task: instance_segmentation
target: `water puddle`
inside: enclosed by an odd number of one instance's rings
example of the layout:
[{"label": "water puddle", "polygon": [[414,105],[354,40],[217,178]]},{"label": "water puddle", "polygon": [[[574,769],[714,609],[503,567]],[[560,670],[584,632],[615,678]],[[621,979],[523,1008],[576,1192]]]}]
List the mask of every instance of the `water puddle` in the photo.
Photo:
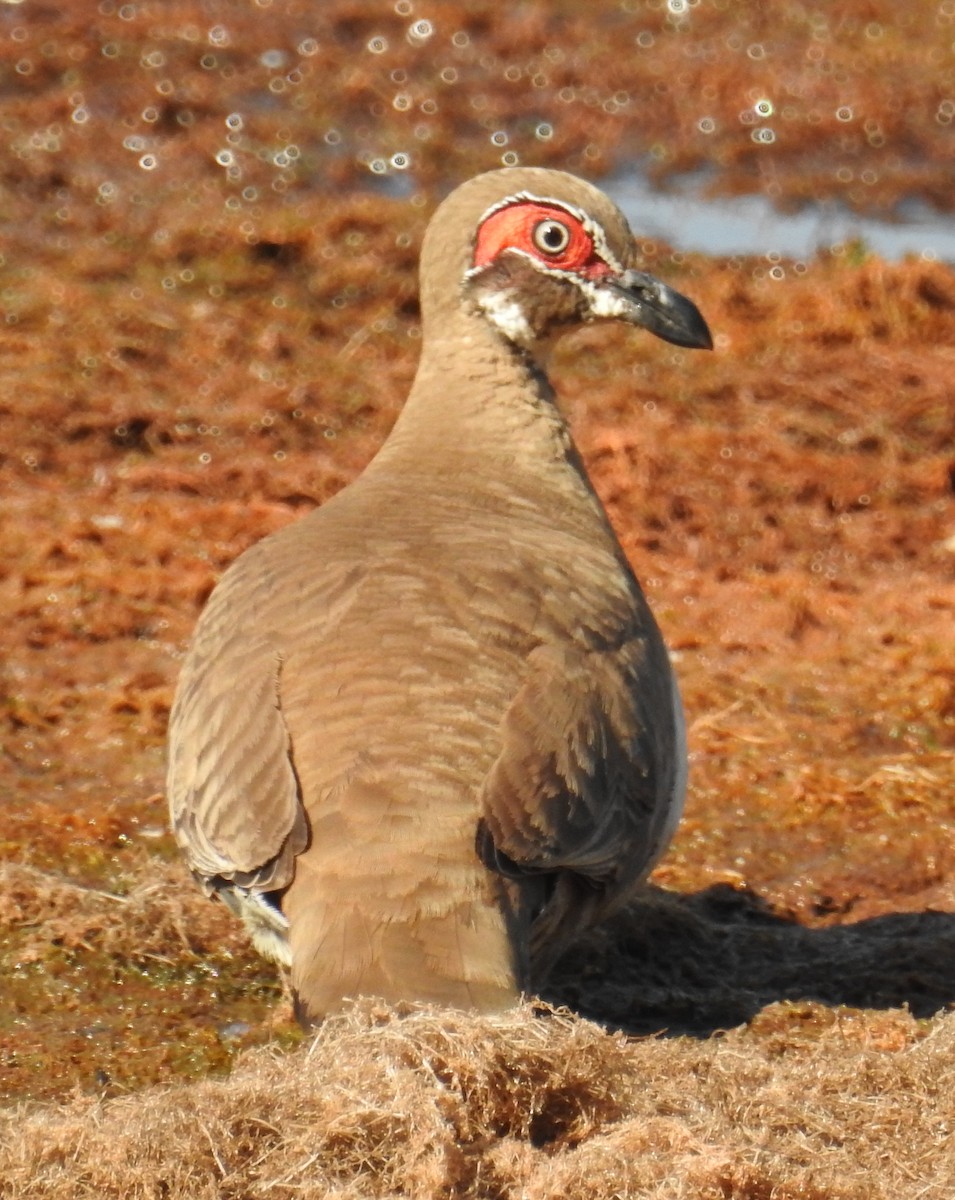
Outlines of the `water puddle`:
[{"label": "water puddle", "polygon": [[836,203],[821,202],[796,213],[779,213],[763,195],[716,198],[703,197],[690,186],[685,190],[663,193],[653,188],[643,176],[636,173],[617,177],[604,185],[640,236],[657,237],[681,250],[707,253],[715,256],[777,253],[785,258],[808,259],[818,250],[859,239],[874,253],[887,260],[897,260],[911,254],[955,263],[955,217],[939,213],[916,199],[905,203],[899,220],[878,219],[857,214]]}]

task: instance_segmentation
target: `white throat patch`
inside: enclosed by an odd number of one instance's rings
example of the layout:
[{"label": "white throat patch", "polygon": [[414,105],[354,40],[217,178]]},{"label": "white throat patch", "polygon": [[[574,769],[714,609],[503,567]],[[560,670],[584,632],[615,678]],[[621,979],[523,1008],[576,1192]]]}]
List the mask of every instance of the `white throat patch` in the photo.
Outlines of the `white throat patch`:
[{"label": "white throat patch", "polygon": [[535,340],[534,335],[519,302],[510,290],[484,292],[477,300],[478,306],[492,324],[507,338],[521,347],[528,348]]}]

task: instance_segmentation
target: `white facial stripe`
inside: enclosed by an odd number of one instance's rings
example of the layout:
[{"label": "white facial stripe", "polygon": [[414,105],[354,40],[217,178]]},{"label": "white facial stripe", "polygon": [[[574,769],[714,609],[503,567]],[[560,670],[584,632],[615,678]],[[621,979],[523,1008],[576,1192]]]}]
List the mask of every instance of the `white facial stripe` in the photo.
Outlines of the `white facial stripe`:
[{"label": "white facial stripe", "polygon": [[582,292],[588,297],[590,313],[594,318],[627,319],[634,311],[633,303],[622,293],[610,287],[603,287],[588,280],[576,278],[575,282]]},{"label": "white facial stripe", "polygon": [[[509,247],[507,253],[523,257],[539,272],[557,278],[570,280],[574,282],[581,282],[581,278],[575,271],[548,266],[541,258],[517,247]],[[494,260],[483,265],[470,268],[465,272],[464,279],[467,280],[478,276],[495,265]]]},{"label": "white facial stripe", "polygon": [[550,197],[538,196],[528,192],[521,192],[505,198],[489,208],[478,223],[479,227],[491,216],[504,209],[520,203],[533,203],[558,208],[579,221],[592,240],[599,257],[618,273],[622,273],[623,267],[610,250],[603,229],[592,221],[585,211],[579,209],[569,203]]}]

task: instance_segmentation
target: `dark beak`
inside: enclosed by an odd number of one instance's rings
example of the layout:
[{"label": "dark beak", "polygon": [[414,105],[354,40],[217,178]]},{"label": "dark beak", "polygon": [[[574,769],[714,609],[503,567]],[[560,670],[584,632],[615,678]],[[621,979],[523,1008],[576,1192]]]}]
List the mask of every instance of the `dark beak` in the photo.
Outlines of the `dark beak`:
[{"label": "dark beak", "polygon": [[605,282],[619,295],[627,298],[629,310],[626,318],[666,341],[682,347],[708,349],[713,349],[712,337],[703,316],[690,300],[651,275],[630,269],[615,279],[609,279]]}]

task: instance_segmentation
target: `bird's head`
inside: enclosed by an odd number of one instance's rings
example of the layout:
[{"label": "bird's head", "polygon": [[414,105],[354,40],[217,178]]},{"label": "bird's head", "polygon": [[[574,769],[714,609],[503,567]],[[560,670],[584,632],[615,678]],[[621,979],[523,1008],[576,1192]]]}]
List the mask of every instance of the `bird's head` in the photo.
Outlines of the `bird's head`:
[{"label": "bird's head", "polygon": [[704,318],[690,300],[653,276],[636,268],[636,244],[624,217],[603,193],[576,177],[556,171],[529,168],[500,170],[476,177],[452,193],[432,218],[422,254],[422,301],[426,316],[437,293],[449,301],[448,291],[453,280],[458,302],[481,313],[505,338],[526,350],[563,328],[598,319],[615,319],[639,326],[676,345],[710,349],[713,343]]}]

